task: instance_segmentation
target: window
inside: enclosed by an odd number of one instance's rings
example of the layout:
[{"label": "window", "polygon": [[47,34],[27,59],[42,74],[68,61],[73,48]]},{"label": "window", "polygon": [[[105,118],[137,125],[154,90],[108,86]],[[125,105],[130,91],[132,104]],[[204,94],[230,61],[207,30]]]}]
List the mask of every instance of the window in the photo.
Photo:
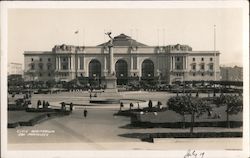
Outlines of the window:
[{"label": "window", "polygon": [[210,64],[209,67],[210,70],[213,70],[213,64]]},{"label": "window", "polygon": [[180,58],[178,57],[175,59],[178,61],[180,61]]},{"label": "window", "polygon": [[192,70],[196,70],[196,65],[192,65]]},{"label": "window", "polygon": [[62,70],[67,70],[68,68],[67,64],[63,64],[62,66]]},{"label": "window", "polygon": [[193,73],[193,77],[194,76],[197,74]]},{"label": "window", "polygon": [[47,70],[50,70],[51,69],[51,65],[47,65]]},{"label": "window", "polygon": [[176,65],[176,69],[179,70],[180,70],[180,66],[178,65]]},{"label": "window", "polygon": [[201,58],[201,61],[204,61],[204,58]]},{"label": "window", "polygon": [[202,76],[204,76],[204,73],[201,73]]},{"label": "window", "polygon": [[34,61],[33,57],[32,59],[31,57],[31,61]]},{"label": "window", "polygon": [[204,70],[204,64],[201,65],[201,70]]},{"label": "window", "polygon": [[210,61],[213,61],[213,58],[210,58]]},{"label": "window", "polygon": [[43,64],[39,64],[39,69],[42,70],[43,70]]},{"label": "window", "polygon": [[42,74],[42,73],[40,73],[39,75],[41,78]]},{"label": "window", "polygon": [[42,61],[42,58],[40,58],[39,61]]},{"label": "window", "polygon": [[48,62],[52,61],[50,60],[52,59],[48,58]]},{"label": "window", "polygon": [[66,58],[63,58],[63,61],[66,61]]},{"label": "window", "polygon": [[195,61],[195,58],[193,58],[193,61]]},{"label": "window", "polygon": [[31,70],[34,70],[35,67],[34,64],[31,64]]},{"label": "window", "polygon": [[213,73],[210,73],[210,76],[213,76]]},{"label": "window", "polygon": [[51,76],[50,72],[49,74],[48,72],[48,76]]}]

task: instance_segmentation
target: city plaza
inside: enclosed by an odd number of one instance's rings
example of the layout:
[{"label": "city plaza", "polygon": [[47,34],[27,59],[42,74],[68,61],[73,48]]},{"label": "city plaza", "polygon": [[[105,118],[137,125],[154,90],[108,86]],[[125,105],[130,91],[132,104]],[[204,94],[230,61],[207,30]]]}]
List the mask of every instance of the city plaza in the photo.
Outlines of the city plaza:
[{"label": "city plaza", "polygon": [[[32,94],[31,103],[34,109],[38,100],[43,100],[48,101],[53,108],[60,108],[62,102],[69,103],[76,105],[69,116],[57,117],[37,124],[31,127],[17,127],[17,129],[8,129],[9,146],[13,149],[20,148],[16,146],[16,143],[22,143],[22,149],[32,148],[36,149],[44,145],[33,146],[29,146],[29,143],[33,143],[42,142],[47,144],[46,149],[101,149],[110,149],[114,150],[131,149],[185,149],[191,146],[196,149],[241,149],[241,138],[217,138],[213,140],[204,139],[198,143],[193,143],[198,139],[189,139],[189,143],[170,139],[156,139],[154,145],[143,142],[139,139],[127,138],[121,135],[132,133],[140,133],[145,134],[145,132],[158,133],[162,132],[169,133],[177,131],[188,132],[189,129],[157,128],[148,129],[127,127],[131,120],[127,117],[114,115],[119,109],[119,104],[91,104],[90,100],[100,99],[104,100],[112,98],[115,99],[125,99],[124,105],[123,109],[128,110],[133,102],[134,108],[146,108],[149,104],[149,100],[153,100],[153,107],[160,101],[165,108],[169,98],[177,94],[166,92],[153,92],[137,91],[117,92],[117,85],[126,85],[131,80],[155,80],[170,84],[179,81],[204,81],[219,80],[220,76],[219,65],[219,51],[193,51],[191,47],[187,45],[148,46],[132,39],[124,34],[120,34],[109,41],[94,47],[84,46],[57,45],[50,51],[44,51],[40,52],[32,51],[27,51],[24,53],[25,61],[25,81],[46,81],[51,80],[68,82],[75,79],[86,78],[90,80],[97,79],[101,83],[105,85],[104,91],[98,92],[94,90],[90,93],[96,93],[96,98],[89,97],[90,92],[81,90],[77,91],[61,92],[49,95],[45,94]],[[165,114],[155,112],[149,120],[160,121],[176,121],[180,120],[180,116],[172,111],[167,110]],[[33,130],[42,130],[45,129],[54,131],[46,137],[30,136],[20,137],[18,131],[22,130],[29,132]],[[242,131],[242,127],[234,128],[198,127],[194,129],[198,132],[220,131],[221,132],[238,132]],[[10,111],[8,115],[9,122],[17,120],[27,119],[25,114],[16,115],[15,112]],[[219,121],[225,121],[226,117],[224,114],[216,120],[210,120],[205,116],[200,120]],[[230,118],[237,121],[242,121],[242,112]],[[88,115],[85,119],[83,115],[83,109],[88,109]],[[50,148],[48,143],[58,143],[58,146]],[[74,146],[60,146],[66,142],[70,142]],[[208,95],[206,93],[199,96],[204,97]],[[219,111],[224,111],[224,108],[220,108]],[[175,145],[171,146],[174,141]]]}]

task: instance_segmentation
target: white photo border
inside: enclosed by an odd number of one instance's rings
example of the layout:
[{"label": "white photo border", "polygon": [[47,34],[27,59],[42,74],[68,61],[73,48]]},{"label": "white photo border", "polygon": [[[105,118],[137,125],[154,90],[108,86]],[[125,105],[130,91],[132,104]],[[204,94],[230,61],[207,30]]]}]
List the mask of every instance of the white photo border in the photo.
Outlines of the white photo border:
[{"label": "white photo border", "polygon": [[74,157],[74,158],[83,157],[142,157],[146,158],[151,157],[157,157],[161,158],[172,157],[182,158],[188,150],[162,151],[131,151],[133,150],[125,151],[74,151],[26,151],[28,150],[22,151],[21,150],[15,151],[7,149],[7,80],[8,42],[8,22],[8,10],[14,8],[38,8],[42,9],[53,8],[57,9],[59,8],[64,9],[95,8],[241,8],[244,14],[243,27],[244,34],[243,41],[243,60],[244,91],[243,95],[244,99],[243,130],[243,150],[239,151],[212,150],[202,151],[206,153],[205,158],[209,157],[219,158],[223,157],[236,158],[249,157],[249,28],[249,5],[247,1],[186,1],[188,2],[180,1],[129,1],[93,1],[95,2],[87,1],[83,2],[51,1],[37,1],[35,2],[13,1],[11,2],[1,2],[1,151],[2,157],[13,158],[17,157],[19,158],[48,157],[59,158]]}]

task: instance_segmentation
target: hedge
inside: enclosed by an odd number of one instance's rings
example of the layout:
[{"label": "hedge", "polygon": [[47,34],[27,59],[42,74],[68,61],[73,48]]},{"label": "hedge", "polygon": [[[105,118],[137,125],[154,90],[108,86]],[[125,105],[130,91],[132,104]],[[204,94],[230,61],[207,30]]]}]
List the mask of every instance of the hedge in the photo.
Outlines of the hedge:
[{"label": "hedge", "polygon": [[[187,128],[191,126],[191,123],[189,122],[176,122],[172,123],[168,122],[164,123],[160,123],[142,122],[132,122],[129,126],[129,127],[142,128],[181,128],[185,125],[186,129]],[[227,127],[227,122],[225,121],[215,121],[213,122],[196,122],[194,123],[194,127]],[[243,124],[243,122],[241,121],[230,121],[230,127],[233,128],[241,127]]]},{"label": "hedge", "polygon": [[11,123],[8,123],[8,126],[6,127],[11,128],[16,128],[18,126],[34,126],[34,125],[46,120],[50,119],[50,118],[62,116],[71,114],[70,113],[70,111],[65,111],[63,112],[56,112],[47,114],[43,114],[35,117],[27,121],[23,121]]}]

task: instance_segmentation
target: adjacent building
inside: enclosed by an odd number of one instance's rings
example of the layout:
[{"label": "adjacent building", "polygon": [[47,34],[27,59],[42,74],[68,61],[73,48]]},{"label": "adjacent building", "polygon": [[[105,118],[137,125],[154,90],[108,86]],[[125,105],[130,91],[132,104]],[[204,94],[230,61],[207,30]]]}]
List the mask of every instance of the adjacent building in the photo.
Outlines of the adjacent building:
[{"label": "adjacent building", "polygon": [[8,75],[23,75],[22,63],[21,65],[21,63],[14,63],[12,62],[8,64]]},{"label": "adjacent building", "polygon": [[120,34],[113,39],[113,64],[109,65],[109,59],[108,47],[109,41],[105,43],[95,46],[87,46],[59,45],[55,45],[52,51],[24,51],[25,75],[25,80],[38,80],[45,81],[49,80],[64,81],[70,81],[76,78],[81,78],[98,79],[103,80],[108,73],[108,69],[110,66],[114,68],[118,84],[126,84],[130,79],[137,78],[141,80],[158,80],[170,84],[176,81],[205,80],[220,80],[219,54],[221,54],[217,51],[193,51],[191,46],[181,44],[161,46],[149,46],[139,42],[124,34]]},{"label": "adjacent building", "polygon": [[233,66],[235,67],[222,67],[220,68],[221,76],[221,80],[224,81],[243,81],[243,67]]}]

